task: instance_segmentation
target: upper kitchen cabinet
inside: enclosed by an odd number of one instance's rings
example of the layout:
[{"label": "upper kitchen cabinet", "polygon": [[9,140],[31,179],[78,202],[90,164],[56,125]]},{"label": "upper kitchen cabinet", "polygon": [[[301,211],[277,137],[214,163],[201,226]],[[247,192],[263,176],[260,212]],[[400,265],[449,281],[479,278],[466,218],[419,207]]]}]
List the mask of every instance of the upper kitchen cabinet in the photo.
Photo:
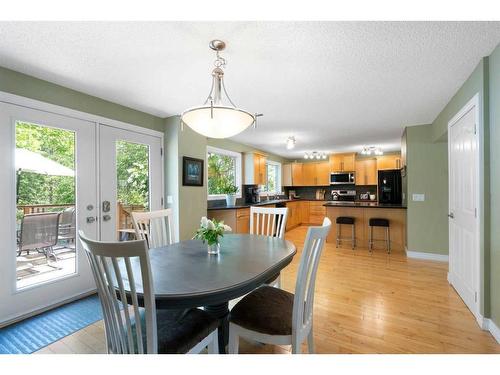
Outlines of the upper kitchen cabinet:
[{"label": "upper kitchen cabinet", "polygon": [[377,157],[377,169],[379,170],[398,169],[402,168],[401,155],[399,154],[387,154],[389,155],[385,155]]},{"label": "upper kitchen cabinet", "polygon": [[355,171],[355,153],[346,153],[342,154],[334,154],[330,155],[330,162],[329,164],[330,168],[330,172],[345,172],[343,171],[350,172]]},{"label": "upper kitchen cabinet", "polygon": [[282,166],[283,173],[282,182],[283,186],[304,186],[303,169],[303,163],[289,163]]},{"label": "upper kitchen cabinet", "polygon": [[244,164],[244,168],[245,172],[244,177],[244,183],[247,184],[265,185],[266,181],[266,155],[260,153],[254,152],[249,153],[245,153]]},{"label": "upper kitchen cabinet", "polygon": [[329,186],[330,169],[329,162],[313,162],[311,163],[303,163],[303,182],[304,186]]},{"label": "upper kitchen cabinet", "polygon": [[378,181],[377,180],[377,159],[374,158],[372,159],[357,160],[355,166],[356,164],[356,174],[355,179],[356,177],[355,184],[358,185],[377,185]]}]

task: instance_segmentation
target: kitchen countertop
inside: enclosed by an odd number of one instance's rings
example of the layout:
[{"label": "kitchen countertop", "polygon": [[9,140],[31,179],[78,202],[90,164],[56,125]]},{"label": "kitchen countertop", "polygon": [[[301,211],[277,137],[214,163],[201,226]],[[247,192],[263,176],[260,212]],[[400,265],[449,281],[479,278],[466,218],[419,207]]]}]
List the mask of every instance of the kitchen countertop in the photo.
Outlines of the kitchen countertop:
[{"label": "kitchen countertop", "polygon": [[378,208],[401,209],[406,209],[406,206],[399,204],[392,204],[373,202],[349,202],[343,201],[345,202],[338,201],[334,202],[330,201],[324,204],[325,207],[341,207],[364,208]]},{"label": "kitchen countertop", "polygon": [[258,203],[252,204],[237,204],[233,206],[229,206],[225,205],[217,206],[207,208],[208,211],[213,210],[238,209],[244,208],[248,208],[251,206],[262,206],[275,204],[284,203],[295,201],[320,201],[325,202],[324,207],[345,207],[368,208],[385,208],[406,209],[406,206],[395,204],[386,204],[374,202],[353,202],[324,200],[301,198],[298,199],[289,199],[265,200]]}]

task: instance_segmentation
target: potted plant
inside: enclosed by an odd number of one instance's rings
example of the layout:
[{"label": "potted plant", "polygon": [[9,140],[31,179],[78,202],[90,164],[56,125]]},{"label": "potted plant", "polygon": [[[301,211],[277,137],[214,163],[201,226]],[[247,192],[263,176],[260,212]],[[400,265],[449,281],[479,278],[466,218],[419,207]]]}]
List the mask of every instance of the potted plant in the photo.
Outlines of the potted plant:
[{"label": "potted plant", "polygon": [[228,183],[222,187],[222,193],[227,195],[226,196],[226,202],[227,206],[234,206],[236,203],[236,193],[238,192],[238,188],[233,184],[232,183]]},{"label": "potted plant", "polygon": [[207,244],[207,250],[209,254],[218,254],[220,250],[220,245],[219,240],[224,234],[224,232],[229,232],[233,230],[229,225],[225,225],[223,221],[211,220],[207,219],[206,217],[202,217],[200,227],[196,232],[193,239],[198,239]]}]

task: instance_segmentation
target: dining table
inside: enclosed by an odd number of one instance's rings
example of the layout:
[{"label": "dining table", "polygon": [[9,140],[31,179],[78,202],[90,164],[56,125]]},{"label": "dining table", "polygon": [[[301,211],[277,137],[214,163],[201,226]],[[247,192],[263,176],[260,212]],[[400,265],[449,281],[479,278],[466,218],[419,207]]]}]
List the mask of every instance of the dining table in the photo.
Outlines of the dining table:
[{"label": "dining table", "polygon": [[[220,254],[209,254],[205,243],[199,240],[185,240],[166,246],[150,249],[149,253],[156,305],[156,309],[185,309],[201,307],[218,319],[219,351],[225,353],[229,331],[229,301],[241,297],[276,277],[292,260],[297,251],[293,242],[275,237],[247,234],[225,234],[220,241]],[[132,262],[133,274],[140,274],[139,260]],[[137,284],[136,290],[140,305],[142,302],[142,286]],[[125,290],[128,284],[125,279]]]}]

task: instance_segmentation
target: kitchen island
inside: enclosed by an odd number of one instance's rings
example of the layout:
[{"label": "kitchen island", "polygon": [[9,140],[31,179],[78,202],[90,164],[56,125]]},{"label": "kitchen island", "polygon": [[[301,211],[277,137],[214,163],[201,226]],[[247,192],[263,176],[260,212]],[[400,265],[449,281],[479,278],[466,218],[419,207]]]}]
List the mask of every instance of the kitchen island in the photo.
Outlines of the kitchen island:
[{"label": "kitchen island", "polygon": [[[357,248],[367,249],[370,229],[368,225],[370,218],[381,218],[388,219],[390,224],[390,238],[392,251],[404,251],[406,242],[406,207],[402,205],[392,204],[384,204],[373,202],[329,202],[324,204],[326,208],[326,214],[332,222],[332,228],[327,239],[328,243],[335,243],[337,234],[336,218],[340,216],[347,216],[355,218],[355,235]],[[385,228],[378,227],[374,227],[373,231],[374,239],[384,239]],[[342,237],[351,237],[351,227],[348,225],[341,225]],[[380,249],[385,250],[385,241],[377,241],[374,245],[374,251]],[[352,243],[345,241],[342,246],[350,247]]]}]

